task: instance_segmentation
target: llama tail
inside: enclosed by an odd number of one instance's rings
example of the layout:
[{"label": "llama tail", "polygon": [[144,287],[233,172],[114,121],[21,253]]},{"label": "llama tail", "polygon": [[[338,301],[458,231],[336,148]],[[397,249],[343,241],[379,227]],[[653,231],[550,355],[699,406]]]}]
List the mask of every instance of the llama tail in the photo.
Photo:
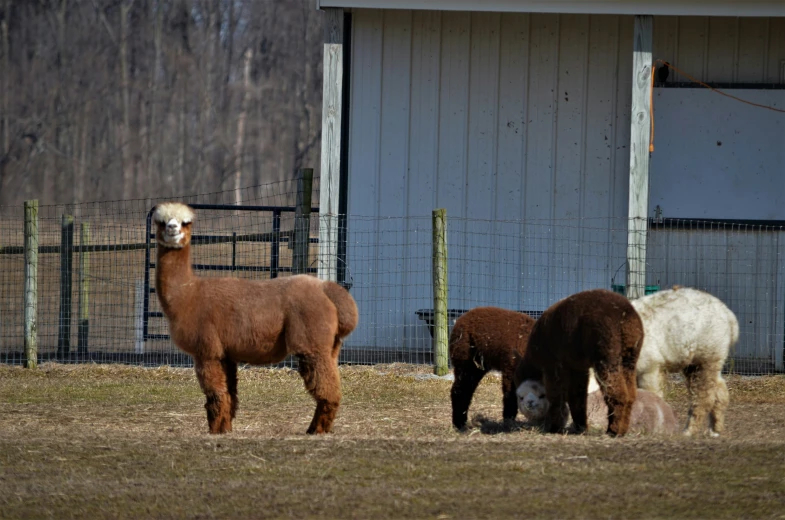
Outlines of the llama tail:
[{"label": "llama tail", "polygon": [[329,299],[333,302],[337,309],[338,313],[338,337],[343,338],[353,331],[357,325],[359,317],[357,307],[355,301],[348,291],[336,283],[331,281],[325,281],[322,286],[323,290]]}]

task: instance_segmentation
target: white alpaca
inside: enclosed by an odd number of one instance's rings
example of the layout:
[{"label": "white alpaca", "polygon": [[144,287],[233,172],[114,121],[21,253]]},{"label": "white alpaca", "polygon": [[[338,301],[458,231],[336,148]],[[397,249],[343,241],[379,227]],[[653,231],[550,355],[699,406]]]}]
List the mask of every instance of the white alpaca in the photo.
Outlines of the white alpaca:
[{"label": "white alpaca", "polygon": [[[631,414],[630,421],[630,433],[645,434],[674,434],[678,429],[678,423],[672,408],[659,396],[645,390],[638,390]],[[534,380],[526,380],[518,387],[517,392],[519,409],[529,422],[536,423],[541,423],[545,418],[549,408],[549,402],[545,395],[545,389],[541,382]],[[598,383],[592,370],[588,387],[587,404],[587,424],[592,429],[606,430],[608,423],[608,410]]]},{"label": "white alpaca", "polygon": [[675,286],[670,290],[665,290],[641,298],[632,302],[644,325],[644,341],[636,367],[638,387],[652,392],[662,397],[662,382],[663,372],[683,372],[690,398],[690,409],[685,434],[691,435],[700,432],[707,415],[709,419],[709,433],[716,437],[724,428],[724,417],[729,401],[727,386],[721,375],[721,370],[730,351],[738,340],[739,334],[738,322],[733,312],[717,298],[707,293],[694,289]]}]

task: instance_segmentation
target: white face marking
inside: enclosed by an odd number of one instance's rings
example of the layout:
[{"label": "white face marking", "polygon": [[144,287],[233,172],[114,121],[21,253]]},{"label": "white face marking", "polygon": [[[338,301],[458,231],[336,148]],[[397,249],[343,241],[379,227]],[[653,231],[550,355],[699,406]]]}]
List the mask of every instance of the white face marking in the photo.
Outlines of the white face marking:
[{"label": "white face marking", "polygon": [[182,231],[182,226],[176,219],[172,218],[166,225],[166,232],[165,239],[168,241],[179,242],[183,235]]},{"label": "white face marking", "polygon": [[516,392],[519,410],[528,420],[537,421],[543,420],[548,411],[549,403],[545,395],[545,389],[543,384],[535,380],[525,380],[518,388]]},{"label": "white face marking", "polygon": [[181,243],[185,236],[183,230],[183,226],[189,224],[193,221],[194,215],[191,208],[183,204],[182,203],[162,203],[157,206],[153,216],[154,220],[159,227],[158,242],[163,246],[170,248],[182,248],[185,244]]}]

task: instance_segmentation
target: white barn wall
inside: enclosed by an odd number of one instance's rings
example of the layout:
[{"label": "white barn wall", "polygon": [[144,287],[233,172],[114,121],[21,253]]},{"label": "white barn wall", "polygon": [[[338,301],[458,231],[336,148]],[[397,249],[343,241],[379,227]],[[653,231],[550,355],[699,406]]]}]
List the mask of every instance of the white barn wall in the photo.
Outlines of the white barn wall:
[{"label": "white barn wall", "polygon": [[[431,339],[413,311],[432,306],[429,284],[430,247],[419,239],[412,249],[356,224],[357,217],[420,217],[427,220],[435,207],[446,207],[449,221],[450,308],[468,308],[484,304],[539,311],[560,297],[580,289],[610,285],[610,277],[624,258],[627,228],[618,221],[627,214],[632,42],[632,16],[353,10],[348,207],[349,216],[348,259],[361,312],[361,324],[348,345],[429,348]],[[785,25],[781,19],[728,19],[697,17],[655,17],[654,57],[665,59],[703,80],[751,82],[779,81],[779,60],[785,59]],[[405,235],[423,223],[402,218],[383,222],[387,234]],[[532,222],[583,218],[583,226],[548,231]],[[527,219],[526,225],[493,221]],[[488,219],[487,224],[462,219]]]}]

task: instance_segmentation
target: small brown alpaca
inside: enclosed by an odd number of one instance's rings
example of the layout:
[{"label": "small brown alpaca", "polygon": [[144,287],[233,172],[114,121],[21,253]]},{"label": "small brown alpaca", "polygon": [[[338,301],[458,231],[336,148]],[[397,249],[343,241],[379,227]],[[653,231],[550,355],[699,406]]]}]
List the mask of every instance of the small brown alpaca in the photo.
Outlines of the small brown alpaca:
[{"label": "small brown alpaca", "polygon": [[454,368],[454,382],[451,389],[452,421],[455,428],[462,429],[466,424],[468,411],[473,395],[479,383],[486,373],[492,370],[496,370],[502,373],[503,417],[506,422],[515,419],[518,409],[513,378],[516,366],[525,349],[528,338],[535,320],[529,316],[518,312],[495,307],[476,307],[458,318],[451,332],[449,348],[451,362]]},{"label": "small brown alpaca", "polygon": [[567,419],[571,413],[575,431],[581,433],[587,429],[587,391],[589,380],[589,369],[593,368],[608,409],[608,435],[621,436],[628,432],[633,404],[636,398],[636,364],[644,337],[643,325],[637,312],[627,298],[607,290],[597,289],[577,293],[557,302],[544,311],[533,327],[525,353],[516,370],[515,379],[519,394],[536,382],[544,382],[544,393],[549,405],[545,418],[544,430],[554,433],[565,429]]},{"label": "small brown alpaca", "polygon": [[238,406],[237,383],[237,363],[260,365],[279,362],[290,354],[297,355],[300,373],[307,389],[316,401],[316,411],[307,432],[313,435],[330,431],[342,398],[337,361],[342,341],[357,326],[358,314],[354,300],[345,289],[335,283],[304,275],[256,281],[233,278],[201,278],[194,275],[190,258],[191,229],[194,218],[193,209],[182,203],[168,202],[157,205],[153,213],[157,244],[156,291],[163,311],[168,320],[174,344],[194,358],[196,376],[206,397],[206,409],[210,433],[229,433]]}]

